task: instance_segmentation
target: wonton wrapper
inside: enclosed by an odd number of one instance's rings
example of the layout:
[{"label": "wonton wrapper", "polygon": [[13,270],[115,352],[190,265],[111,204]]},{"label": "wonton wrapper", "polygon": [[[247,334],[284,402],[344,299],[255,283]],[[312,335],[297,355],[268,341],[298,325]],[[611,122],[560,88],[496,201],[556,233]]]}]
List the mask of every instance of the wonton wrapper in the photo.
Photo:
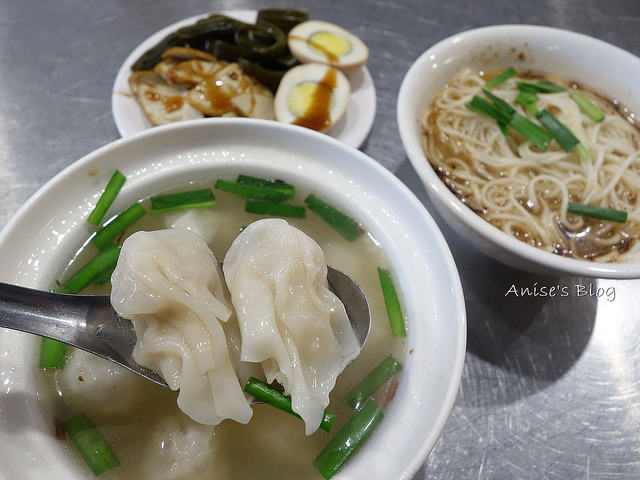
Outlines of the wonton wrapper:
[{"label": "wonton wrapper", "polygon": [[246,227],[233,243],[225,257],[223,269],[242,334],[242,360],[246,362],[259,362],[262,366],[267,382],[278,381],[292,398],[293,409],[305,422],[307,434],[313,433],[319,426],[337,377],[359,352],[359,345],[342,303],[328,288],[327,269],[322,249],[314,240],[282,219],[268,219],[255,222]]},{"label": "wonton wrapper", "polygon": [[231,357],[234,346],[229,344],[225,328],[233,329],[233,322],[227,323],[234,313],[224,294],[224,286],[217,261],[202,237],[189,230],[161,230],[150,232],[137,232],[125,240],[112,280],[111,302],[119,316],[132,320],[138,339],[134,352],[134,359],[140,364],[158,372],[172,389],[179,389],[178,405],[186,414],[199,423],[214,425],[227,418],[246,424],[252,416],[252,411],[236,373],[236,365]]}]

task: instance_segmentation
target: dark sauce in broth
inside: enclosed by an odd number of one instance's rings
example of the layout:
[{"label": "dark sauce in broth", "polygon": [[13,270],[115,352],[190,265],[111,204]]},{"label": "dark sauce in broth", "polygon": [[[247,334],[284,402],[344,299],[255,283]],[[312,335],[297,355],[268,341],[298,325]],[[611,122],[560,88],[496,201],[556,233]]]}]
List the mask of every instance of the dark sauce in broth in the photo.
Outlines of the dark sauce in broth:
[{"label": "dark sauce in broth", "polygon": [[[517,226],[512,226],[510,233],[519,240],[529,244],[552,252],[557,255],[596,261],[615,252],[614,258],[627,252],[638,239],[640,235],[640,227],[628,221],[625,225],[582,216],[581,222],[571,221],[571,217],[566,225],[557,220],[558,241],[546,246],[531,232],[525,231]],[[450,137],[437,126],[436,118],[445,112],[438,107],[433,107],[433,113],[428,120],[431,142],[444,158],[456,158],[470,165],[476,165],[475,172],[482,178],[506,178],[509,174],[509,170],[486,163],[474,162],[462,145]],[[564,86],[570,90],[581,90],[598,99],[598,106],[607,114],[618,115],[625,119],[636,131],[640,131],[636,116],[618,102],[600,94],[576,81],[564,79],[555,75],[527,70],[517,72],[519,77],[531,82],[548,81]],[[471,182],[457,174],[455,162],[449,165],[431,164],[442,181],[458,198],[477,214],[497,227],[502,229],[502,225],[491,218],[491,210],[475,197]],[[522,207],[535,216],[535,199],[528,199],[523,197],[520,202]],[[621,194],[629,204],[636,205],[640,198],[636,192],[622,192]],[[554,207],[560,207],[560,198],[547,197],[546,192],[536,192]],[[485,81],[492,79],[504,70],[478,72]],[[581,192],[569,192],[569,201],[582,203]],[[637,136],[632,140],[635,149],[640,149],[640,142]],[[533,169],[529,174],[535,176]]]}]

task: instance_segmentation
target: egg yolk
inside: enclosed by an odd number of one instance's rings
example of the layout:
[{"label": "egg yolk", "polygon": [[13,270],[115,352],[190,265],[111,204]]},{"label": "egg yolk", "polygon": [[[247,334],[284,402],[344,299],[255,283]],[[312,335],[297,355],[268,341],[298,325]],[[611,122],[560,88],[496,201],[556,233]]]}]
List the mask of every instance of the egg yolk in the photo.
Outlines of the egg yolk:
[{"label": "egg yolk", "polygon": [[350,52],[352,48],[351,42],[345,37],[326,31],[319,31],[310,36],[309,41],[309,45],[329,58],[334,58],[336,59]]},{"label": "egg yolk", "polygon": [[319,110],[321,105],[323,110],[330,111],[333,100],[333,93],[331,88],[327,84],[311,81],[306,81],[298,84],[292,89],[287,98],[287,105],[292,114],[299,118],[304,118],[313,114],[315,110]]}]

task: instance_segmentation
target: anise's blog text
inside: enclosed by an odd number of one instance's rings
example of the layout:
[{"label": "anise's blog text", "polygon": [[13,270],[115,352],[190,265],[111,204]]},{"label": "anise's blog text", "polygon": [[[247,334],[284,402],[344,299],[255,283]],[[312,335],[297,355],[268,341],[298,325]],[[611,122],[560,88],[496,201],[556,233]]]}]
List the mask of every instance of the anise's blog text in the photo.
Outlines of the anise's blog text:
[{"label": "anise's blog text", "polygon": [[515,285],[511,285],[505,294],[505,297],[511,296],[516,297],[568,297],[572,295],[579,297],[592,297],[603,298],[610,302],[614,301],[616,297],[615,287],[599,287],[595,284],[581,285],[583,284],[567,285],[540,285],[536,282],[529,286],[519,287]]}]

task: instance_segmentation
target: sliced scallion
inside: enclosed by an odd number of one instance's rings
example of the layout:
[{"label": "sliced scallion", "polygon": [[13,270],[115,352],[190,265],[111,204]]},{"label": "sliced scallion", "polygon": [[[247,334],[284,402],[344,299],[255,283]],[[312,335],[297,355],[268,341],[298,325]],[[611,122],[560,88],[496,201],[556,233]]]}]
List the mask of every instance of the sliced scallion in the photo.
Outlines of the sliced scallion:
[{"label": "sliced scallion", "polygon": [[61,424],[83,458],[96,476],[101,474],[116,467],[120,464],[118,457],[98,428],[94,424],[83,412],[72,417]]},{"label": "sliced scallion", "polygon": [[100,274],[94,279],[93,284],[98,286],[106,284],[110,280],[113,273],[117,264],[117,259],[110,265],[106,266]]},{"label": "sliced scallion", "polygon": [[361,236],[363,232],[358,222],[314,195],[308,195],[304,201],[308,208],[321,218],[346,239],[350,242],[354,241]]},{"label": "sliced scallion", "polygon": [[91,284],[103,274],[105,270],[111,271],[117,261],[121,247],[115,244],[111,244],[91,259],[64,283],[61,287],[61,291],[65,293],[76,294]]},{"label": "sliced scallion", "polygon": [[500,124],[508,124],[510,120],[510,115],[492,103],[485,99],[478,96],[474,96],[471,101],[465,105],[468,109],[492,118]]},{"label": "sliced scallion", "polygon": [[285,217],[302,218],[306,218],[306,210],[304,206],[295,205],[283,203],[263,201],[247,200],[245,203],[245,211],[249,213],[253,213],[267,215]]},{"label": "sliced scallion", "polygon": [[516,73],[515,69],[511,67],[505,70],[498,75],[489,80],[485,84],[485,88],[492,88],[504,82],[508,79],[515,75]]},{"label": "sliced scallion", "polygon": [[[291,397],[282,393],[282,392],[268,384],[254,377],[250,377],[245,385],[244,390],[253,397],[294,416],[300,418],[298,414],[293,411]],[[330,432],[337,415],[333,413],[326,411],[319,427],[322,431]]]},{"label": "sliced scallion", "polygon": [[570,96],[576,102],[583,111],[586,114],[595,122],[600,122],[604,120],[605,116],[604,112],[598,107],[582,92],[578,91],[573,91]]},{"label": "sliced scallion", "polygon": [[198,189],[187,191],[154,196],[150,198],[151,206],[150,214],[156,214],[171,211],[186,209],[208,207],[214,206],[216,202],[215,196],[209,187],[204,189]]},{"label": "sliced scallion", "polygon": [[39,367],[43,369],[63,369],[66,362],[67,345],[65,343],[55,340],[47,338],[42,338],[39,361]]},{"label": "sliced scallion", "polygon": [[126,180],[126,177],[117,169],[113,174],[90,215],[88,216],[87,221],[91,224],[96,226],[99,225],[107,211],[112,204]]},{"label": "sliced scallion", "polygon": [[142,204],[136,203],[115,217],[93,236],[91,240],[101,251],[113,243],[112,242],[146,213],[146,210]]},{"label": "sliced scallion", "polygon": [[519,82],[517,83],[519,91],[524,91],[546,93],[554,93],[563,92],[567,90],[565,87],[555,84],[549,81],[541,81],[536,83],[526,82]]},{"label": "sliced scallion", "polygon": [[515,130],[519,132],[541,150],[545,150],[553,138],[553,136],[547,131],[524,116],[516,113],[511,116],[509,124]]},{"label": "sliced scallion", "polygon": [[466,104],[467,108],[490,117],[497,121],[503,130],[505,125],[508,125],[528,139],[541,150],[545,149],[553,138],[547,131],[524,116],[516,112],[507,102],[492,94],[485,91],[488,97],[492,99],[494,103],[475,95],[470,102]]},{"label": "sliced scallion", "polygon": [[515,102],[523,106],[535,117],[539,116],[540,111],[535,103],[538,99],[537,94],[533,92],[521,91],[516,98]]},{"label": "sliced scallion", "polygon": [[484,89],[483,92],[493,103],[495,106],[510,116],[514,114],[515,110],[508,102],[497,96],[488,91],[489,90]]},{"label": "sliced scallion", "polygon": [[221,190],[226,191],[241,196],[249,198],[272,201],[276,202],[285,200],[289,197],[287,194],[272,188],[268,188],[252,185],[226,181],[221,179],[216,181],[215,188]]},{"label": "sliced scallion", "polygon": [[389,270],[378,267],[378,273],[384,301],[391,328],[392,334],[397,337],[402,337],[406,336],[406,329],[402,310],[397,292],[391,274]]},{"label": "sliced scallion", "polygon": [[590,158],[590,153],[588,149],[584,145],[581,141],[580,143],[579,143],[575,146],[575,150],[578,155],[582,160],[586,160]]},{"label": "sliced scallion", "polygon": [[364,378],[346,394],[345,399],[350,406],[355,409],[359,408],[383,385],[403,366],[391,355],[389,355],[381,362]]},{"label": "sliced scallion", "polygon": [[369,400],[358,410],[354,414],[328,443],[314,460],[314,464],[325,480],[332,478],[347,461],[351,456],[364,442],[373,432],[382,420],[384,415],[373,400]]},{"label": "sliced scallion", "polygon": [[272,189],[279,191],[285,194],[287,198],[292,198],[295,190],[293,185],[288,184],[283,182],[270,180],[262,178],[246,175],[241,174],[237,176],[236,182],[240,184]]},{"label": "sliced scallion", "polygon": [[585,204],[575,203],[568,203],[568,212],[581,215],[604,220],[617,222],[621,223],[625,223],[627,219],[627,212],[619,210]]},{"label": "sliced scallion", "polygon": [[576,145],[580,143],[579,139],[561,122],[552,114],[547,110],[545,109],[540,112],[538,119],[543,126],[552,134],[554,138],[563,149],[566,152],[570,152]]}]

